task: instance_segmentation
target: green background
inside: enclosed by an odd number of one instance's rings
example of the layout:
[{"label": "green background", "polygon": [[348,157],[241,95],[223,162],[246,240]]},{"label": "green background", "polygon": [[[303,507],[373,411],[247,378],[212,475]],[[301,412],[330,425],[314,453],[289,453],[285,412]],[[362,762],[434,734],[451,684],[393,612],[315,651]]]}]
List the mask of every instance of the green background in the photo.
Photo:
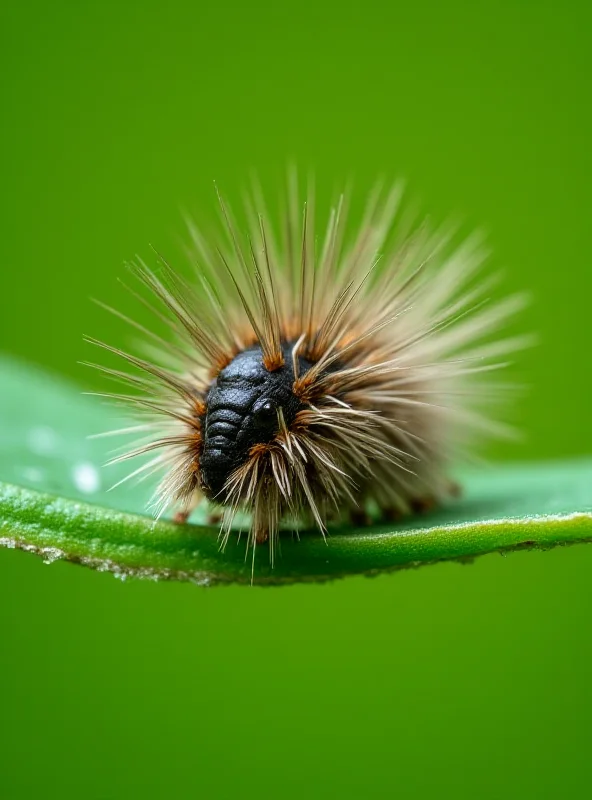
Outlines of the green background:
[{"label": "green background", "polygon": [[[81,341],[82,332],[121,342],[122,327],[87,300],[92,295],[130,312],[135,306],[116,281],[125,260],[153,245],[179,260],[182,207],[208,219],[214,213],[214,178],[230,198],[238,198],[253,168],[273,187],[291,158],[316,171],[321,201],[351,174],[361,197],[378,174],[405,176],[425,209],[438,219],[457,211],[468,225],[485,226],[495,253],[492,265],[506,268],[505,290],[528,289],[534,301],[520,324],[540,334],[540,345],[520,359],[519,377],[531,387],[513,410],[525,441],[492,449],[497,458],[543,458],[590,453],[591,148],[591,10],[584,2],[248,3],[7,3],[1,12],[2,206],[0,325],[2,349],[70,376],[89,389],[100,382],[75,362],[91,355]],[[589,793],[592,702],[590,629],[592,548],[486,557],[469,567],[450,564],[378,578],[278,589],[200,589],[189,585],[125,583],[63,563],[49,567],[22,553],[0,551],[0,795],[4,797],[434,797],[584,797]]]}]

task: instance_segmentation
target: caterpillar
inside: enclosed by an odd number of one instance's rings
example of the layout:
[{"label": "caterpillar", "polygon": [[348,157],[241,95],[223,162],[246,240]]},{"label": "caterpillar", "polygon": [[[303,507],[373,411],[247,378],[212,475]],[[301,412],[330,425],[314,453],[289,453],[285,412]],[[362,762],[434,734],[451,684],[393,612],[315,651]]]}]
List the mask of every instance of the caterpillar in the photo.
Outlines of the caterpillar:
[{"label": "caterpillar", "polygon": [[402,185],[374,187],[352,237],[348,236],[350,193],[340,195],[319,232],[316,227],[314,190],[300,203],[297,176],[292,177],[277,223],[270,218],[260,189],[246,201],[243,226],[218,193],[223,229],[211,239],[189,220],[193,267],[192,279],[175,272],[162,257],[156,270],[139,259],[128,266],[145,290],[130,289],[168,331],[166,336],[105,305],[146,337],[150,354],[133,354],[89,337],[88,341],[126,360],[133,372],[92,364],[133,390],[129,393],[102,393],[141,414],[136,424],[119,431],[144,437],[109,463],[152,455],[124,479],[142,480],[156,472],[164,472],[151,503],[156,516],[171,508],[176,522],[184,523],[204,499],[219,514],[221,547],[227,544],[238,511],[249,515],[248,548],[267,542],[272,563],[278,546],[280,527],[291,520],[316,527],[326,537],[328,522],[349,516],[360,521],[371,503],[390,520],[445,501],[456,490],[449,471],[456,459],[469,457],[484,438],[508,434],[508,426],[491,415],[491,408],[504,394],[504,385],[494,378],[508,354],[525,344],[520,336],[491,337],[525,304],[522,294],[493,302],[486,297],[494,279],[481,279],[479,271],[488,254],[481,236],[473,235],[457,243],[451,227],[415,224],[401,211]]}]

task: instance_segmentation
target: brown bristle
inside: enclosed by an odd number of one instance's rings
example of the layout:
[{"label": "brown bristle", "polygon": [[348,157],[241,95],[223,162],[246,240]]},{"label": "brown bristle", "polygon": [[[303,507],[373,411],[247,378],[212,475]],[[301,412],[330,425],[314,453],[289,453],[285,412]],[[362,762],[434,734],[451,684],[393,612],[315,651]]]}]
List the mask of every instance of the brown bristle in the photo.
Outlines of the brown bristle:
[{"label": "brown bristle", "polygon": [[300,434],[307,432],[309,412],[307,408],[302,410],[298,411],[295,417],[290,426],[290,433]]},{"label": "brown bristle", "polygon": [[326,352],[325,349],[313,343],[313,344],[305,347],[303,351],[305,357],[312,362],[316,362],[320,360]]},{"label": "brown bristle", "polygon": [[[201,399],[196,399],[194,402],[194,415],[199,418],[205,416],[207,408],[205,402]],[[199,419],[196,421],[201,424]]]},{"label": "brown bristle", "polygon": [[209,371],[209,378],[212,379],[216,378],[223,369],[230,364],[236,354],[237,353],[224,353],[215,360],[212,366]]},{"label": "brown bristle", "polygon": [[269,372],[273,372],[285,365],[285,360],[281,351],[272,354],[263,356],[263,363],[265,367]]},{"label": "brown bristle", "polygon": [[266,443],[259,443],[250,448],[248,455],[250,459],[256,459],[260,458],[270,452],[270,445]]},{"label": "brown bristle", "polygon": [[314,397],[314,390],[315,378],[308,373],[296,379],[293,384],[292,390],[295,396],[303,403],[312,401]]}]

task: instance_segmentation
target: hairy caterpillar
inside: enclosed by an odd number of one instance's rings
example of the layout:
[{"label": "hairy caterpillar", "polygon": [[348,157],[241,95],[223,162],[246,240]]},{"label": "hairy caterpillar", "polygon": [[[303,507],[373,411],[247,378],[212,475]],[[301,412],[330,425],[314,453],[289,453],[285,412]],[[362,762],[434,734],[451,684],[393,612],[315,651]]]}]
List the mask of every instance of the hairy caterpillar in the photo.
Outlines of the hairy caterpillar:
[{"label": "hairy caterpillar", "polygon": [[163,262],[154,272],[141,261],[129,266],[158,304],[134,292],[171,331],[167,338],[114,311],[141,332],[152,346],[150,360],[89,339],[131,363],[135,373],[99,367],[137,392],[107,395],[142,412],[138,425],[122,430],[146,437],[113,462],[157,452],[127,477],[141,478],[165,470],[152,502],[158,516],[173,507],[176,521],[184,522],[204,497],[221,510],[221,546],[227,542],[238,510],[250,513],[249,546],[268,541],[272,563],[282,521],[288,517],[314,523],[324,535],[330,518],[360,512],[372,501],[389,518],[444,500],[453,488],[448,472],[451,461],[470,452],[479,438],[505,433],[505,426],[488,418],[488,407],[503,387],[485,375],[504,366],[500,359],[524,343],[516,336],[491,342],[487,337],[524,305],[522,295],[489,304],[483,299],[492,282],[479,280],[477,272],[487,253],[476,235],[454,247],[449,228],[434,230],[427,224],[407,227],[398,212],[402,187],[374,189],[353,238],[345,237],[349,198],[341,195],[320,235],[315,229],[314,192],[300,205],[295,177],[291,180],[284,212],[277,228],[270,223],[260,192],[247,205],[246,234],[219,197],[225,234],[210,242],[191,222],[189,226],[195,252],[195,279],[189,283]]}]

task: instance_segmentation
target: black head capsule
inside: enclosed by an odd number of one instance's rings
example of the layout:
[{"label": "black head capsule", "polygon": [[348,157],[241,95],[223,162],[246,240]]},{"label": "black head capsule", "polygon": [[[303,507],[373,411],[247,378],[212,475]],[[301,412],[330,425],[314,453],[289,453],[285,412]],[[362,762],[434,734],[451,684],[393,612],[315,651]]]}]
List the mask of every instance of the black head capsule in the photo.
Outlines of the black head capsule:
[{"label": "black head capsule", "polygon": [[[294,374],[292,366],[291,345],[284,345],[285,365],[272,372],[268,371],[263,363],[262,349],[257,345],[240,352],[219,374],[213,381],[206,397],[206,412],[203,426],[204,444],[200,462],[200,466],[205,492],[213,499],[224,502],[223,488],[230,474],[246,460],[252,447],[261,443],[268,443],[273,440],[279,429],[278,414],[280,408],[286,424],[290,425],[303,405],[293,392]],[[300,357],[299,364],[301,376],[310,368],[311,363]]]}]

